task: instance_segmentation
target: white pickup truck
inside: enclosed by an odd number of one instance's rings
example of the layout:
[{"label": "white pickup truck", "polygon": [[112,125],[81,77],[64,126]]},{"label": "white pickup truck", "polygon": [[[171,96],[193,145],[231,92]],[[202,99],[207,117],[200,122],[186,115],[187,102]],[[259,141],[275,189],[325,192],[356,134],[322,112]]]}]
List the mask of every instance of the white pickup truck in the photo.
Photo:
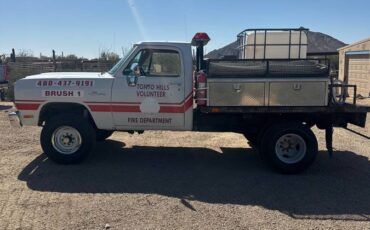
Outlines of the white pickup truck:
[{"label": "white pickup truck", "polygon": [[[332,130],[334,126],[344,127],[349,123],[364,127],[369,108],[343,103],[333,103],[330,97],[330,80],[326,66],[307,60],[238,60],[203,60],[203,46],[209,41],[208,34],[198,32],[191,43],[155,42],[144,42],[134,45],[130,52],[109,71],[105,73],[47,73],[25,77],[15,83],[15,104],[17,111],[9,114],[10,123],[15,126],[42,126],[41,145],[43,150],[48,157],[56,162],[65,164],[81,162],[93,149],[95,142],[105,140],[115,131],[137,132],[141,133],[146,130],[157,130],[233,132],[243,133],[269,164],[282,172],[295,173],[304,170],[313,162],[318,151],[318,144],[311,127],[315,125],[327,131],[327,144],[329,152],[332,152],[331,143]],[[197,56],[196,65],[193,64],[191,45],[197,46]],[[289,72],[279,72],[280,65],[284,67]]]}]

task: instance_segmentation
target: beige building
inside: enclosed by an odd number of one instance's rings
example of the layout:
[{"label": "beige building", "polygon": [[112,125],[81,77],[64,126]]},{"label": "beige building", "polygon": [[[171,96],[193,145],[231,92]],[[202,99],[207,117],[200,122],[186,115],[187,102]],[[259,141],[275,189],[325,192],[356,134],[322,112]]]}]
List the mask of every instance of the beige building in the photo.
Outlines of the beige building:
[{"label": "beige building", "polygon": [[339,53],[339,79],[348,82],[348,84],[352,84],[357,85],[357,94],[366,97],[370,96],[370,38],[360,41],[356,43],[338,49]]}]

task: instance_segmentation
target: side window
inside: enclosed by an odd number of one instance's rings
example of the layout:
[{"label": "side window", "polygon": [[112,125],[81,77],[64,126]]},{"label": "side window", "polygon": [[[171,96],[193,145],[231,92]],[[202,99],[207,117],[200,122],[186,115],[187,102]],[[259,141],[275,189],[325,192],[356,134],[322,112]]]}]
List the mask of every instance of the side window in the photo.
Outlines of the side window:
[{"label": "side window", "polygon": [[151,52],[152,51],[146,50],[147,51],[145,52],[149,54],[150,52],[150,55],[147,55],[147,58],[144,60],[143,60],[141,64],[139,64],[142,68],[142,69],[146,76],[147,74],[148,76],[149,71],[149,67],[151,58]]},{"label": "side window", "polygon": [[138,52],[136,56],[132,59],[125,69],[123,73],[124,75],[128,75],[131,71],[130,68],[132,64],[137,63],[140,67],[142,76],[150,76],[155,77],[162,76],[175,77],[181,75],[181,61],[179,53],[177,51],[167,50],[147,49],[143,49]]},{"label": "side window", "polygon": [[[140,63],[146,62],[146,60],[149,60],[150,54],[150,50],[146,49],[142,49],[144,50],[140,50],[135,56],[129,63],[126,67],[123,72],[123,75],[129,75],[131,72],[131,68],[132,64],[137,63],[138,63],[142,70],[143,70],[143,65]],[[141,71],[142,75],[146,75],[144,71],[142,71]]]},{"label": "side window", "polygon": [[180,57],[179,53],[175,51],[165,50],[159,50],[157,51],[153,51],[150,68],[149,69],[149,75],[154,76],[179,76],[181,72],[181,64]]}]

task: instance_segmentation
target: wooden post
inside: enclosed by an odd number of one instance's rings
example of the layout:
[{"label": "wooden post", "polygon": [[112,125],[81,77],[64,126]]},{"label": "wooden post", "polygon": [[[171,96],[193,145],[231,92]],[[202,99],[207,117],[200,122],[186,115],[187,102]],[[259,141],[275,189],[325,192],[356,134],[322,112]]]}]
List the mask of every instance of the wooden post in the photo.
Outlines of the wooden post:
[{"label": "wooden post", "polygon": [[56,63],[55,50],[52,50],[53,56],[53,63],[54,67],[54,71],[55,73],[57,68],[56,67]]},{"label": "wooden post", "polygon": [[14,48],[12,48],[11,59],[12,62],[16,62],[16,59],[15,52]]}]

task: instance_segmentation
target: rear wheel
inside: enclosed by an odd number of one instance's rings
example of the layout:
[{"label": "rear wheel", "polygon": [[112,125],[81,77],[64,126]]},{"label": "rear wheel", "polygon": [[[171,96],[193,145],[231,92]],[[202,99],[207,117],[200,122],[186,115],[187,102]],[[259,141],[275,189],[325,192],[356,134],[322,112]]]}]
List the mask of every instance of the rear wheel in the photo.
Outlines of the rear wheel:
[{"label": "rear wheel", "polygon": [[52,160],[58,163],[67,164],[79,163],[91,152],[95,144],[96,135],[93,127],[90,122],[82,117],[77,117],[74,115],[59,115],[48,120],[42,130],[40,139],[42,148],[46,155]]},{"label": "rear wheel", "polygon": [[318,146],[316,138],[313,132],[309,128],[302,124],[298,123],[284,123],[282,124],[274,125],[267,130],[263,136],[260,147],[261,153],[270,165],[274,168],[284,173],[298,173],[308,168],[313,162],[316,157],[318,150]]}]

